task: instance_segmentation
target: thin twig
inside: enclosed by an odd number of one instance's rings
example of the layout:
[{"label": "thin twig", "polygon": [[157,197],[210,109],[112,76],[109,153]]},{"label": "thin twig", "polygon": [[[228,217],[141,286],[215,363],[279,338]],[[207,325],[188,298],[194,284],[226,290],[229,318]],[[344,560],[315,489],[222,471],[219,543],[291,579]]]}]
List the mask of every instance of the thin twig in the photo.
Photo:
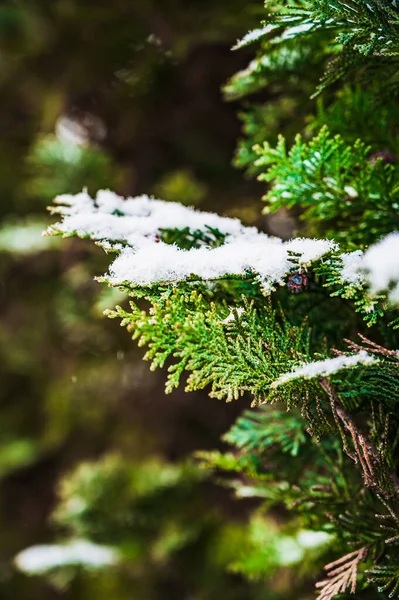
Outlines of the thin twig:
[{"label": "thin twig", "polygon": [[358,335],[362,341],[366,345],[362,345],[358,344],[351,340],[345,339],[344,340],[348,345],[350,349],[357,352],[361,350],[365,350],[373,353],[382,355],[386,357],[393,357],[399,360],[399,352],[396,350],[390,350],[374,342],[363,335],[359,333]]},{"label": "thin twig", "polygon": [[[335,418],[338,416],[344,426],[349,432],[353,441],[357,456],[361,464],[366,485],[377,490],[384,495],[390,495],[380,485],[376,479],[375,474],[375,467],[381,464],[382,458],[375,446],[359,428],[355,423],[352,416],[343,407],[334,387],[326,377],[319,377],[319,383],[329,397],[333,414]],[[399,478],[395,472],[387,467],[392,486],[397,496],[399,496]],[[344,447],[345,452],[349,455],[351,459],[357,462],[356,458]]]}]

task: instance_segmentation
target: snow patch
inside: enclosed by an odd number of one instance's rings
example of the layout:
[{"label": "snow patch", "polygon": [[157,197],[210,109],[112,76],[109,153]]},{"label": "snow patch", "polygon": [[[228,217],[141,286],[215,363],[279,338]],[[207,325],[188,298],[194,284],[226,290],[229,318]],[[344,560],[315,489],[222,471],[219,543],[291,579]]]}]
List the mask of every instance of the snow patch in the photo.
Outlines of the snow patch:
[{"label": "snow patch", "polygon": [[342,264],[341,277],[344,282],[356,286],[361,286],[364,282],[364,276],[361,271],[362,265],[363,253],[360,249],[356,251],[342,254],[341,256]]},{"label": "snow patch", "polygon": [[389,297],[392,302],[399,303],[399,232],[395,232],[386,236],[379,242],[370,247],[365,253],[362,262],[362,267],[366,273],[366,277],[372,293],[389,290]]},{"label": "snow patch", "polygon": [[247,33],[241,40],[237,41],[236,45],[231,49],[235,50],[239,49],[253,42],[258,40],[276,28],[277,25],[269,24],[263,27],[255,29]]},{"label": "snow patch", "polygon": [[321,377],[327,377],[344,369],[349,369],[360,365],[369,366],[379,361],[362,349],[359,353],[352,355],[342,355],[324,360],[311,362],[299,367],[291,372],[283,374],[273,383],[271,387],[277,387],[293,380],[300,379],[311,379]]},{"label": "snow patch", "polygon": [[[277,238],[272,238],[253,227],[245,227],[236,219],[221,217],[213,213],[197,211],[179,204],[160,201],[143,196],[126,200],[109,191],[100,191],[95,201],[85,192],[74,196],[68,195],[58,196],[53,212],[63,215],[63,220],[49,229],[48,234],[78,235],[99,241],[106,251],[116,250],[120,253],[110,267],[108,281],[114,285],[129,283],[133,285],[150,285],[155,283],[183,281],[192,275],[209,280],[231,275],[242,276],[252,273],[258,278],[266,291],[271,291],[276,284],[282,284],[286,275],[292,270],[319,258],[329,251],[337,248],[336,244],[327,240],[297,239],[287,243]],[[226,235],[225,243],[221,247],[212,248],[206,245],[188,250],[184,250],[159,240],[160,229],[187,229],[191,231],[215,229]]]},{"label": "snow patch", "polygon": [[17,555],[15,559],[15,563],[18,569],[29,574],[40,574],[53,569],[71,565],[81,565],[90,568],[100,568],[117,563],[120,555],[114,548],[94,544],[86,540],[76,540],[67,544],[57,545],[41,545],[33,546],[24,550]]},{"label": "snow patch", "polygon": [[[332,240],[305,239],[299,238],[286,242],[260,232],[254,227],[246,227],[237,219],[222,217],[210,212],[202,212],[177,203],[165,202],[144,196],[125,199],[108,190],[99,191],[94,201],[86,191],[76,195],[63,195],[56,198],[52,212],[60,214],[63,220],[48,229],[47,234],[77,235],[95,240],[107,251],[115,251],[117,256],[110,268],[110,275],[104,278],[113,284],[151,285],[155,283],[181,281],[193,276],[209,280],[227,276],[243,276],[251,274],[257,277],[266,292],[270,292],[279,284],[283,284],[285,276],[299,268],[305,268],[314,261],[340,249]],[[340,277],[343,285],[362,287],[369,286],[371,296],[379,292],[386,292],[392,302],[399,303],[399,231],[387,236],[364,252],[358,251],[340,254],[342,263]],[[187,250],[160,241],[160,232],[164,229],[188,229],[191,233],[213,229],[218,231],[226,237],[223,245],[213,248],[205,244],[200,247]]]}]

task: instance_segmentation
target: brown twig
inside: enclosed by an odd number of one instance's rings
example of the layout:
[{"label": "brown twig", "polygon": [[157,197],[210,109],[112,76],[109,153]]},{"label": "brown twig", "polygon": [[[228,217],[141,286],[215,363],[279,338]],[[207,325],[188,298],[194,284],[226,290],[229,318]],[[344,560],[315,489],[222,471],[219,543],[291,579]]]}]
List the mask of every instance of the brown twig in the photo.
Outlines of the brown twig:
[{"label": "brown twig", "polygon": [[350,349],[357,352],[363,350],[377,354],[387,357],[391,357],[399,359],[399,352],[396,350],[390,350],[374,342],[363,335],[359,333],[358,335],[362,341],[365,345],[358,344],[351,340],[345,339],[344,340],[348,345]]},{"label": "brown twig", "polygon": [[369,545],[367,545],[353,552],[352,552],[325,566],[324,568],[327,573],[327,579],[316,583],[316,588],[320,588],[320,593],[319,600],[331,600],[336,594],[344,592],[349,588],[351,594],[355,593],[358,568],[360,562],[362,562],[367,556]]},{"label": "brown twig", "polygon": [[[367,486],[374,489],[384,496],[391,496],[380,485],[376,479],[375,468],[382,463],[382,458],[377,449],[370,439],[365,435],[355,423],[352,416],[343,407],[334,387],[326,377],[320,377],[319,380],[320,385],[327,394],[330,400],[331,407],[335,420],[339,419],[350,434],[355,448],[356,453],[355,457],[344,444],[344,449],[351,459],[358,463],[357,457],[362,467],[364,480]],[[391,483],[396,495],[399,496],[399,478],[395,472],[387,467]],[[339,423],[336,424],[340,427]]]}]

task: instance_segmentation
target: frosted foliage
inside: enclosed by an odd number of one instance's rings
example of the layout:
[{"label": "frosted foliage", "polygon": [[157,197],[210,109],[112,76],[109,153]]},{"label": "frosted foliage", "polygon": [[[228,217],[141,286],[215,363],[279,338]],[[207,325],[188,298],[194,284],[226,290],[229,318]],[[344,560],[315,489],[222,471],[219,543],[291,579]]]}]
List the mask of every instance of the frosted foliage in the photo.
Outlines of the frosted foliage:
[{"label": "frosted foliage", "polygon": [[364,279],[363,275],[361,271],[362,264],[363,252],[359,250],[350,253],[346,253],[341,255],[342,265],[341,277],[344,282],[354,285],[361,285],[364,283]]},{"label": "frosted foliage", "polygon": [[369,366],[379,361],[371,356],[366,351],[362,350],[358,353],[351,356],[343,355],[324,360],[311,362],[304,365],[288,373],[283,374],[274,382],[272,387],[277,387],[290,381],[302,378],[305,379],[311,379],[321,377],[327,377],[344,369],[349,369],[360,365]]},{"label": "frosted foliage", "polygon": [[341,272],[341,278],[344,283],[360,286],[367,284],[372,295],[381,292],[388,292],[389,299],[394,303],[399,303],[399,232],[393,232],[385,237],[377,243],[369,247],[363,254],[360,250],[353,252],[341,255],[343,266]]},{"label": "frosted foliage", "polygon": [[362,266],[365,271],[372,292],[376,292],[390,289],[389,296],[392,302],[399,303],[399,232],[394,232],[385,237],[379,242],[371,247],[366,251],[362,262]]},{"label": "frosted foliage", "polygon": [[[149,285],[159,282],[176,282],[186,279],[192,275],[208,280],[230,275],[255,274],[268,292],[276,283],[283,283],[284,278],[290,271],[319,258],[337,246],[332,242],[324,240],[298,239],[287,242],[270,237],[253,227],[245,227],[236,219],[220,217],[212,213],[200,212],[176,203],[168,203],[142,196],[125,200],[110,191],[101,191],[94,202],[85,192],[75,196],[65,195],[58,197],[53,211],[62,215],[64,220],[50,228],[49,233],[58,233],[88,237],[101,242],[105,250],[116,250],[120,253],[111,265],[108,280],[113,285],[128,283],[135,285]],[[205,231],[207,227],[215,229],[226,235],[226,242],[216,249],[205,246],[184,250],[159,240],[159,229],[185,229]]]},{"label": "frosted foliage", "polygon": [[110,267],[110,282],[116,284],[127,281],[142,285],[146,285],[159,281],[178,281],[183,280],[193,274],[203,279],[216,279],[229,274],[244,275],[249,271],[257,272],[262,281],[280,281],[293,264],[289,260],[287,250],[279,240],[270,239],[266,236],[259,235],[256,239],[247,239],[243,236],[237,237],[220,247],[212,249],[204,247],[185,250],[161,242],[157,244],[145,244],[136,251],[129,249],[123,251]]},{"label": "frosted foliage", "polygon": [[72,565],[79,565],[89,568],[100,568],[117,563],[119,556],[117,551],[113,548],[94,544],[86,540],[76,540],[68,544],[58,545],[43,545],[33,546],[24,550],[17,555],[15,559],[15,563],[18,569],[29,574],[37,574],[44,573],[51,570]]},{"label": "frosted foliage", "polygon": [[241,40],[237,42],[233,49],[238,49],[249,44],[258,40],[264,36],[272,31],[276,27],[269,24],[264,27],[255,29],[247,33]]},{"label": "frosted foliage", "polygon": [[[192,230],[203,230],[207,226],[228,234],[236,234],[245,229],[238,219],[224,218],[212,213],[201,212],[177,203],[168,202],[152,199],[147,196],[124,199],[109,190],[98,191],[95,201],[85,192],[75,195],[62,195],[57,197],[54,203],[58,205],[51,210],[63,216],[62,222],[56,224],[54,228],[65,235],[73,235],[77,234],[82,237],[89,237],[96,240],[118,241],[130,245],[135,245],[137,241],[137,235],[146,236],[155,236],[160,229],[182,229],[189,226]],[[256,228],[246,228],[250,231],[256,232]]]},{"label": "frosted foliage", "polygon": [[[268,293],[278,284],[282,284],[289,273],[308,266],[314,261],[324,257],[328,261],[328,252],[339,252],[339,247],[333,241],[297,238],[287,242],[270,237],[253,227],[244,227],[238,219],[222,217],[212,213],[198,211],[177,203],[165,202],[144,196],[124,199],[112,192],[106,190],[98,192],[95,201],[85,191],[76,195],[61,195],[56,200],[52,212],[60,214],[63,219],[48,230],[48,234],[76,235],[90,238],[100,243],[106,251],[115,251],[117,255],[105,279],[112,284],[150,285],[156,283],[181,281],[193,276],[208,280],[229,276],[255,275]],[[340,255],[341,263],[340,279],[344,285],[360,287],[368,286],[372,294],[383,291],[388,292],[391,302],[399,302],[399,232],[389,235],[363,253],[359,250]],[[211,248],[203,242],[201,247],[185,250],[159,240],[162,229],[188,229],[192,232],[215,230],[226,236],[224,244],[216,248]]]}]

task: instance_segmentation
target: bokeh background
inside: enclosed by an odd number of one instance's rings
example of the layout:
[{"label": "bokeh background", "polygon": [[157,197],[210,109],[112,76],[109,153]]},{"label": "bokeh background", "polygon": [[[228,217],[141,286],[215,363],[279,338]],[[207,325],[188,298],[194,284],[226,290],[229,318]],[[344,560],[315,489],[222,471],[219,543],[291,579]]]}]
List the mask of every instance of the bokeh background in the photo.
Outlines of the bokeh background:
[{"label": "bokeh background", "polygon": [[[237,115],[241,105],[223,100],[220,86],[249,61],[252,51],[230,52],[235,40],[258,25],[263,3],[254,0],[2,0],[0,14],[0,599],[69,599],[210,600],[218,598],[241,600],[284,598],[285,578],[247,581],[240,574],[240,552],[250,557],[242,532],[252,503],[234,501],[231,493],[211,482],[187,460],[195,450],[221,447],[220,437],[248,403],[244,401],[227,405],[208,398],[206,392],[186,394],[180,390],[167,397],[163,393],[164,373],[150,373],[142,354],[123,329],[103,316],[103,310],[125,300],[118,291],[105,289],[92,278],[106,270],[107,261],[101,250],[84,241],[43,238],[40,233],[51,221],[45,210],[56,194],[110,188],[123,195],[147,194],[242,218],[245,222],[266,227],[260,216],[261,186],[233,167],[232,160],[241,125]],[[117,568],[93,570],[70,566],[42,577],[26,575],[14,566],[14,556],[27,547],[83,537],[122,548],[126,559]],[[263,535],[260,521],[255,528],[257,537]],[[264,562],[272,550],[265,548]]]}]

